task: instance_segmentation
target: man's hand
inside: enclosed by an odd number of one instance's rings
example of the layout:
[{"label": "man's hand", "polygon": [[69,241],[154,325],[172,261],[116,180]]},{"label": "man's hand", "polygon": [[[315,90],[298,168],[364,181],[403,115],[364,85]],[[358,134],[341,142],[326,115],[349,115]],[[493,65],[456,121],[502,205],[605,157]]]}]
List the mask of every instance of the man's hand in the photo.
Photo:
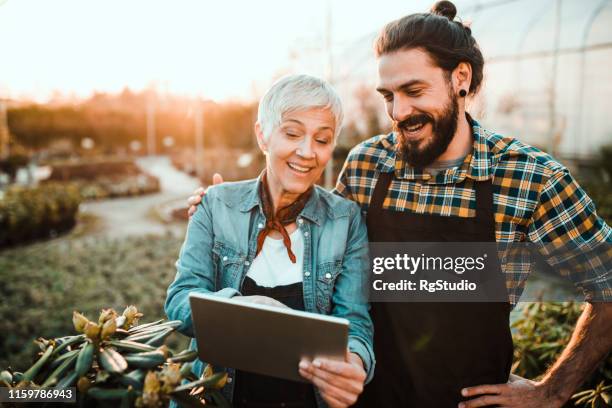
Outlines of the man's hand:
[{"label": "man's hand", "polygon": [[[188,203],[189,207],[188,212],[190,218],[195,212],[197,208],[197,205],[201,202],[202,198],[206,193],[206,189],[200,187],[194,191],[193,195],[188,198]],[[221,175],[216,172],[213,176],[213,185],[224,183]]]},{"label": "man's hand", "polygon": [[233,299],[244,301],[257,304],[283,308],[287,308],[289,307],[275,299],[269,297],[258,295],[254,295],[250,296],[234,296]]},{"label": "man's hand", "polygon": [[557,408],[563,406],[563,401],[559,400],[558,396],[552,394],[548,388],[544,383],[530,380],[512,374],[507,384],[483,385],[466,388],[461,392],[464,397],[475,397],[459,404],[459,408],[466,408],[496,406],[502,406],[506,408],[539,408],[543,407],[552,408]]},{"label": "man's hand", "polygon": [[319,390],[323,398],[331,408],[342,408],[347,407],[355,403],[362,391],[366,375],[361,358],[356,354],[347,351],[346,361],[339,361],[321,358],[317,358],[313,361],[302,360],[299,365],[299,371],[302,376],[312,382]]}]

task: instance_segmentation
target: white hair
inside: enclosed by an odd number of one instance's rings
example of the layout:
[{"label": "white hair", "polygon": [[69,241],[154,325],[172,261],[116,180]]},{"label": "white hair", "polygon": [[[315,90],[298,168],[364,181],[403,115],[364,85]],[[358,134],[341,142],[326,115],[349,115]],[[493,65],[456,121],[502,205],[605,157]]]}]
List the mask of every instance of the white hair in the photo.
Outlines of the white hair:
[{"label": "white hair", "polygon": [[283,115],[290,112],[315,108],[329,109],[334,116],[335,120],[334,145],[341,130],[343,118],[342,103],[336,92],[330,84],[323,80],[309,75],[288,75],[276,81],[268,91],[261,98],[258,109],[258,120],[265,140],[267,140],[273,131],[281,124]]}]

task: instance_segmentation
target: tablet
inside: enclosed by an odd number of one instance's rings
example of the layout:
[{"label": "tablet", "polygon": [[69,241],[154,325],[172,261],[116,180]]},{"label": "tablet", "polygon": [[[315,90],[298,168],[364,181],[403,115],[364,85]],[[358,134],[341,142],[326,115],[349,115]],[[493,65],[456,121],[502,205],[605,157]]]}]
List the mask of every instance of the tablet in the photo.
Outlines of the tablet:
[{"label": "tablet", "polygon": [[306,382],[299,374],[298,365],[301,358],[323,357],[338,360],[344,360],[347,348],[349,320],[341,318],[270,306],[241,301],[239,297],[230,299],[208,294],[193,293],[189,295],[194,333],[197,342],[199,359],[211,364],[292,380]]}]

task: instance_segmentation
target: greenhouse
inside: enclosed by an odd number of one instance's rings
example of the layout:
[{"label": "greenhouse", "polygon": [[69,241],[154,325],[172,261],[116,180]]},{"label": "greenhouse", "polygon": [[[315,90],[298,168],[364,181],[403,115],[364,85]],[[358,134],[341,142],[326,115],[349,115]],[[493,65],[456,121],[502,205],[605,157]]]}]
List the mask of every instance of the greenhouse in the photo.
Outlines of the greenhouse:
[{"label": "greenhouse", "polygon": [[[607,102],[612,96],[611,66],[612,60],[612,0],[545,0],[541,1],[519,0],[457,1],[458,17],[471,26],[473,34],[479,43],[486,61],[484,86],[469,108],[476,118],[481,119],[485,126],[543,149],[564,161],[588,159],[596,155],[602,146],[612,143],[612,119]],[[364,103],[355,97],[356,89],[366,83],[373,89],[376,67],[371,45],[377,33],[370,33],[346,47],[335,57],[336,63],[335,82],[347,100],[354,104]]]}]

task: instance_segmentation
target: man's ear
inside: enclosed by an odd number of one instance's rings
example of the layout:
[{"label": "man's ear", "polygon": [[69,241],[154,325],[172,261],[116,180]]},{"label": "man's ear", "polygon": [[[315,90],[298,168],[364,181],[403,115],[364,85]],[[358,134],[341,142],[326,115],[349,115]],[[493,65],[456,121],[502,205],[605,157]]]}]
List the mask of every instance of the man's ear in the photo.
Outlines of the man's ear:
[{"label": "man's ear", "polygon": [[265,155],[267,152],[267,147],[266,142],[265,142],[263,133],[262,128],[259,122],[257,121],[254,126],[254,130],[259,148]]},{"label": "man's ear", "polygon": [[457,95],[461,90],[465,90],[469,94],[470,90],[470,86],[472,77],[472,68],[470,64],[466,62],[460,62],[456,68],[453,71],[451,75],[454,89]]}]

